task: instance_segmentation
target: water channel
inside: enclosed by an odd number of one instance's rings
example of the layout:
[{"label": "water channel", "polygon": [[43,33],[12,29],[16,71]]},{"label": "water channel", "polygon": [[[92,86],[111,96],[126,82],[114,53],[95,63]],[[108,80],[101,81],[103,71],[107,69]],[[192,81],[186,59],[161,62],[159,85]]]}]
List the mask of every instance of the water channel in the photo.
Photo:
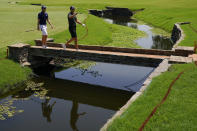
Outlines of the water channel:
[{"label": "water channel", "polygon": [[143,48],[148,49],[155,49],[170,50],[172,49],[174,44],[173,43],[169,37],[160,35],[160,34],[155,33],[151,30],[155,27],[152,27],[146,24],[142,24],[136,20],[132,19],[116,17],[112,17],[114,18],[104,18],[104,20],[108,22],[108,23],[121,25],[130,27],[136,29],[137,29],[146,33],[146,36],[143,37],[136,40],[135,43]]},{"label": "water channel", "polygon": [[[79,62],[71,62],[71,65],[62,68],[52,67],[52,70],[47,74],[46,68],[41,68],[34,70],[35,73],[40,72],[38,77],[32,79],[25,87],[18,91],[16,91],[9,96],[0,100],[1,111],[0,112],[0,129],[3,131],[11,131],[15,130],[20,131],[33,131],[37,130],[48,131],[52,131],[56,130],[61,131],[98,131],[114,113],[122,107],[131,97],[134,93],[140,89],[143,83],[148,76],[154,69],[156,67],[146,67],[139,64],[139,66],[115,64],[98,62],[81,61]],[[45,75],[41,73],[45,71]]]}]

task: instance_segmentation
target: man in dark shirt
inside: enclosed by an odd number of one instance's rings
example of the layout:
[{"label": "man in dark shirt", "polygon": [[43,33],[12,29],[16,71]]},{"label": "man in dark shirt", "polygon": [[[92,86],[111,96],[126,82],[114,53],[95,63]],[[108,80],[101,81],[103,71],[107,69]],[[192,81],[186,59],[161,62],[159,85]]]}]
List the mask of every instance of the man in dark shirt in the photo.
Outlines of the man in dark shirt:
[{"label": "man in dark shirt", "polygon": [[41,8],[42,10],[38,15],[37,29],[42,31],[42,47],[44,48],[48,47],[46,45],[47,38],[48,36],[47,29],[47,21],[49,23],[52,29],[53,29],[53,27],[51,23],[50,22],[49,17],[48,19],[48,14],[46,12],[46,6],[42,6]]},{"label": "man in dark shirt", "polygon": [[78,51],[78,43],[76,42],[78,42],[77,38],[76,27],[76,23],[81,24],[83,26],[85,26],[85,24],[82,24],[82,23],[78,21],[76,15],[77,17],[77,13],[75,13],[75,7],[73,6],[70,7],[70,12],[69,12],[67,17],[68,17],[69,28],[69,32],[70,32],[72,38],[68,41],[67,41],[66,45],[64,44],[62,45],[65,50],[67,45],[68,47],[69,43],[72,43],[70,42],[75,41],[75,46]]}]

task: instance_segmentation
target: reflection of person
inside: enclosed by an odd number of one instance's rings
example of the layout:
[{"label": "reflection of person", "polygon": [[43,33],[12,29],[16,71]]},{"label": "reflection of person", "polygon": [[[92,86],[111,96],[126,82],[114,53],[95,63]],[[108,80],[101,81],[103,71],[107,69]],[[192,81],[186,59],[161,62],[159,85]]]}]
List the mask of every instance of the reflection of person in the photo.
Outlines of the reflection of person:
[{"label": "reflection of person", "polygon": [[51,23],[50,22],[49,17],[48,19],[48,14],[46,12],[46,6],[43,6],[41,7],[42,11],[38,14],[38,18],[37,29],[42,31],[42,44],[43,48],[46,48],[46,43],[48,35],[47,30],[47,21],[49,23],[52,29],[53,29],[53,27]]},{"label": "reflection of person", "polygon": [[50,100],[51,99],[46,99],[44,103],[42,103],[42,112],[44,117],[46,117],[48,122],[51,122],[51,117],[52,109],[56,102],[54,102],[51,106],[49,102]]},{"label": "reflection of person", "polygon": [[77,38],[76,27],[76,23],[81,24],[83,26],[85,26],[85,24],[82,24],[82,23],[78,21],[76,15],[77,17],[77,13],[75,13],[75,8],[76,7],[72,6],[70,7],[70,11],[68,15],[69,30],[69,31],[71,35],[72,38],[68,41],[67,41],[66,45],[64,44],[62,45],[65,50],[67,45],[68,47],[69,43],[72,43],[70,42],[75,41],[75,46],[77,50],[78,48],[78,43],[76,42],[78,42]]},{"label": "reflection of person", "polygon": [[74,101],[73,101],[73,105],[71,111],[71,115],[69,116],[71,116],[70,120],[70,124],[73,130],[74,131],[78,131],[76,124],[79,117],[79,116],[84,115],[87,113],[85,112],[79,114],[77,113],[78,109],[78,102]]}]

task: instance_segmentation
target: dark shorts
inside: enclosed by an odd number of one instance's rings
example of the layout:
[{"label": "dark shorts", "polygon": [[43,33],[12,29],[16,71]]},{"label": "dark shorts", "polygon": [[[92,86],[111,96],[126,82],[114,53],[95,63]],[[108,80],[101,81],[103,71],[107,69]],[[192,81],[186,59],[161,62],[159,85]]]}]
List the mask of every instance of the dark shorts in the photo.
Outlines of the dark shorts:
[{"label": "dark shorts", "polygon": [[76,38],[77,37],[76,28],[74,25],[73,27],[69,27],[69,31],[71,35],[72,38]]}]

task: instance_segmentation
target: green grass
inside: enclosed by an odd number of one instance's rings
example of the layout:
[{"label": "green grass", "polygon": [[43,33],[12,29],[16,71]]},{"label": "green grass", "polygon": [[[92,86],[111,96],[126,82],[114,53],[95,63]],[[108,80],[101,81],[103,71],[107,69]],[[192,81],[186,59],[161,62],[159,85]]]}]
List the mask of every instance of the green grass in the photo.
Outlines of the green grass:
[{"label": "green grass", "polygon": [[[99,18],[91,15],[89,15],[86,22],[88,30],[88,35],[84,39],[80,39],[85,35],[86,35],[86,29],[80,25],[77,26],[77,35],[78,33],[79,44],[90,45],[113,46],[118,47],[124,47],[141,48],[133,41],[135,40],[141,36],[146,35],[142,32],[131,28],[118,25],[116,25],[110,24]],[[66,40],[70,39],[70,35],[68,29],[65,31],[61,32],[51,36],[49,36],[55,39],[55,42],[61,43],[65,43]]]},{"label": "green grass", "polygon": [[2,94],[8,91],[8,89],[4,88],[7,84],[7,86],[13,85],[21,81],[27,80],[28,75],[31,73],[31,69],[30,69],[26,67],[21,68],[21,66],[19,64],[9,60],[8,60],[5,59],[0,61],[0,79],[1,77],[0,82],[0,94]]},{"label": "green grass", "polygon": [[[164,6],[162,10],[162,8],[155,8],[155,10],[149,8],[142,12],[138,13],[135,17],[152,25],[155,27],[158,27],[163,29],[167,31],[167,32],[171,32],[173,27],[174,23],[179,22],[192,22],[192,24],[197,30],[197,23],[196,14],[190,13],[195,11],[191,8],[177,7],[166,8],[165,10]],[[194,41],[197,39],[197,34],[190,29],[188,25],[183,25],[185,26],[181,26],[186,36],[184,40],[178,45],[182,46],[193,46]],[[193,3],[194,5],[194,1],[190,3]],[[185,1],[186,3],[186,0]]]},{"label": "green grass", "polygon": [[[87,20],[87,21],[88,35],[85,39],[80,40],[86,33],[86,29],[81,26],[82,25],[77,25],[77,33],[79,41],[79,44],[84,44],[88,43],[89,44],[104,45],[112,41],[111,38],[112,34],[109,29],[107,24],[103,21],[98,18],[95,17],[90,15]],[[68,29],[63,32],[61,32],[52,36],[50,36],[54,38],[56,42],[67,42],[65,41],[71,38],[69,37],[71,37],[69,32]],[[100,29],[101,27],[102,29],[102,30]]]},{"label": "green grass", "polygon": [[[0,30],[1,28],[0,35],[0,79],[1,77],[0,84],[0,93],[7,93],[9,90],[5,86],[9,84],[12,85],[21,81],[27,80],[27,76],[31,73],[31,70],[27,68],[21,68],[19,64],[15,63],[10,60],[1,60],[1,58],[5,58],[6,56],[6,47],[9,45],[19,43],[25,43],[41,37],[41,32],[36,31],[30,32],[24,32],[28,30],[36,29],[37,17],[38,12],[40,12],[40,7],[38,6],[23,5],[13,4],[9,4],[10,0],[1,0],[0,3]],[[55,28],[54,30],[48,29],[49,34],[54,34],[60,32],[61,32],[66,29],[67,23],[66,15],[68,12],[68,8],[64,7],[58,7],[52,6],[48,12],[51,19],[51,22],[54,24]],[[83,20],[86,16],[82,14],[78,15],[79,20]]]},{"label": "green grass", "polygon": [[6,54],[7,50],[6,52],[7,49],[4,47],[5,48],[0,48],[0,59],[2,59],[6,58],[7,52]]},{"label": "green grass", "polygon": [[[36,3],[40,3],[45,4],[51,6],[62,6],[67,7],[71,5],[73,5],[77,6],[79,11],[86,12],[87,12],[87,8],[88,9],[96,8],[101,9],[107,6],[127,7],[133,10],[143,8],[145,8],[145,10],[136,14],[135,17],[152,25],[163,29],[169,32],[172,30],[174,23],[179,22],[183,22],[188,21],[192,22],[192,24],[197,30],[197,9],[196,11],[197,5],[197,1],[195,0],[131,0],[122,0],[124,1],[116,0],[82,0],[84,1],[78,0],[67,0],[66,2],[63,0],[54,1],[52,0],[22,0],[22,3],[25,4]],[[187,36],[184,41],[182,41],[180,45],[187,46],[193,46],[193,42],[197,39],[197,34],[192,31],[192,30],[188,28],[184,28],[185,33]]]},{"label": "green grass", "polygon": [[[185,39],[178,45],[182,46],[186,46],[184,45],[187,44],[187,46],[194,46],[194,41],[197,41],[197,33],[192,33],[194,32],[190,30],[192,29],[188,26],[190,25],[182,25],[181,28],[185,31],[183,32],[187,35],[185,35]],[[191,43],[190,41],[189,43],[187,39],[192,39]],[[191,25],[195,27],[192,23]],[[197,29],[196,27],[195,29]]]},{"label": "green grass", "polygon": [[144,130],[175,131],[193,131],[197,129],[197,124],[196,126],[197,120],[197,98],[196,100],[197,94],[197,67],[193,64],[185,64],[181,65],[173,65],[168,71],[157,77],[153,79],[152,83],[150,85],[144,93],[144,94],[139,97],[134,103],[130,105],[128,109],[109,126],[108,131],[133,131],[138,130],[141,125],[151,112],[155,106],[159,103],[164,96],[167,91],[170,84],[177,76],[180,72],[184,71],[184,74],[180,78],[174,85],[167,99],[163,105],[159,107],[154,116],[150,120],[146,126]]},{"label": "green grass", "polygon": [[[21,5],[15,4],[17,5],[11,5],[7,3],[10,0],[1,0],[0,3],[0,20],[1,18],[0,25],[1,30],[0,33],[0,48],[5,47],[9,45],[22,42],[23,43],[36,39],[41,37],[41,31],[24,32],[28,30],[36,29],[37,21],[37,15],[39,11],[40,13],[40,8],[39,6]],[[54,7],[49,7],[49,11],[48,11],[51,21],[54,25],[54,30],[53,30],[49,28],[48,29],[49,34],[55,34],[59,32],[61,32],[66,29],[67,25],[66,13],[67,15],[68,11],[69,10],[65,7],[60,7],[52,6]],[[86,16],[82,14],[78,15],[79,20],[83,20]]]}]

